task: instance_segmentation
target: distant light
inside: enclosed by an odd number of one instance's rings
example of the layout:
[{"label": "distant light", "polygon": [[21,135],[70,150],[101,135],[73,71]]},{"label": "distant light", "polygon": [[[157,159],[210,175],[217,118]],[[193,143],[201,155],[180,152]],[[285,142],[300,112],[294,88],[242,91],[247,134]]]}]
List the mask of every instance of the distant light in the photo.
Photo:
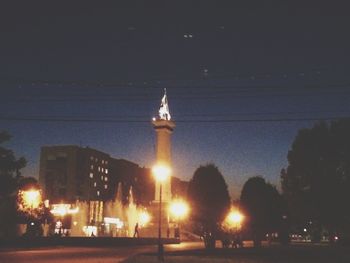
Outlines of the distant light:
[{"label": "distant light", "polygon": [[50,211],[53,215],[58,216],[65,216],[67,214],[75,214],[79,212],[79,207],[77,207],[73,209],[71,208],[71,204],[54,204],[53,203],[52,208]]},{"label": "distant light", "polygon": [[170,212],[175,218],[179,219],[184,217],[188,214],[189,210],[189,207],[187,203],[182,200],[176,200],[171,203],[169,208]]},{"label": "distant light", "polygon": [[307,229],[305,228],[302,230],[305,232],[307,232]]},{"label": "distant light", "polygon": [[33,208],[38,208],[41,202],[41,195],[39,190],[36,190],[32,189],[30,190],[24,191],[20,191],[20,193],[22,196],[24,202],[26,206]]},{"label": "distant light", "polygon": [[153,173],[156,179],[156,180],[161,182],[166,180],[170,175],[171,174],[171,170],[168,166],[162,165],[155,165],[152,169],[152,173]]},{"label": "distant light", "polygon": [[338,236],[335,236],[334,239],[337,240],[338,240]]},{"label": "distant light", "polygon": [[230,229],[239,229],[242,227],[242,223],[244,220],[244,215],[236,208],[231,208],[231,210],[224,220],[224,226]]},{"label": "distant light", "polygon": [[156,118],[154,117],[153,116],[152,121],[156,121]]},{"label": "distant light", "polygon": [[104,223],[107,224],[115,224],[117,229],[121,229],[124,225],[124,223],[118,218],[104,217]]},{"label": "distant light", "polygon": [[231,211],[233,212],[230,212],[228,216],[228,220],[234,224],[239,223],[243,220],[243,216],[240,212],[236,211]]},{"label": "distant light", "polygon": [[34,222],[31,222],[30,225],[34,226]]},{"label": "distant light", "polygon": [[84,226],[83,228],[83,232],[84,232],[86,236],[97,236],[97,227],[95,226]]},{"label": "distant light", "polygon": [[151,218],[149,213],[146,211],[142,211],[139,215],[139,221],[141,226],[144,226],[149,223]]}]

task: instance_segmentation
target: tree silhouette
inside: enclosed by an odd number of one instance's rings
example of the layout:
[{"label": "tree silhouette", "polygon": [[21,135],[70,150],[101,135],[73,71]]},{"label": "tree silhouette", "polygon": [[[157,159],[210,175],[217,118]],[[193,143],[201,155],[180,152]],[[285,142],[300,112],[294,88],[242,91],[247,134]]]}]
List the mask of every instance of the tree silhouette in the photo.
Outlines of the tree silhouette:
[{"label": "tree silhouette", "polygon": [[247,180],[243,187],[240,200],[243,209],[246,215],[246,222],[248,229],[252,232],[254,239],[254,246],[260,246],[262,240],[267,233],[280,232],[283,218],[283,199],[275,187],[268,183],[261,177],[252,177]]},{"label": "tree silhouette", "polygon": [[222,175],[216,166],[212,164],[209,164],[204,166],[200,166],[195,172],[189,183],[188,192],[188,197],[191,208],[191,217],[197,227],[195,231],[203,236],[206,248],[211,248],[215,247],[215,241],[218,236],[220,225],[227,213],[230,205],[230,199],[226,183]]},{"label": "tree silhouette", "polygon": [[350,119],[324,123],[326,122],[317,123],[310,129],[303,129],[299,131],[288,154],[288,168],[282,170],[281,174],[282,190],[288,202],[293,219],[296,225],[304,225],[308,222],[325,226],[331,232],[338,232],[345,228],[350,218],[350,211],[347,203],[350,197]]},{"label": "tree silhouette", "polygon": [[[16,204],[16,197],[14,194],[17,189],[19,180],[21,179],[20,173],[20,169],[24,167],[26,163],[25,159],[23,158],[16,159],[14,155],[13,151],[0,146],[0,216],[0,236],[6,237],[15,235],[16,230],[15,227],[17,217]],[[12,138],[7,132],[1,131],[0,134],[0,145]]]},{"label": "tree silhouette", "polygon": [[[26,165],[26,160],[22,157],[17,160],[12,150],[7,149],[3,147],[0,147],[0,198],[11,194],[15,189],[16,191],[17,183],[20,177],[20,169]],[[2,131],[0,134],[0,144],[10,140],[11,136],[6,132]]]}]

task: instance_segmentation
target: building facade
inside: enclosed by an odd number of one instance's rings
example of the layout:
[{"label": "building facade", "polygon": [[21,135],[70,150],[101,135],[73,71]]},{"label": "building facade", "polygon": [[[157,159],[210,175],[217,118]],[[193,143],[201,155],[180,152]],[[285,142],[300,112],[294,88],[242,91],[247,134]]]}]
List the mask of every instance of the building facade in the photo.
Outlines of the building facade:
[{"label": "building facade", "polygon": [[112,158],[109,154],[87,147],[82,147],[71,145],[65,145],[63,146],[45,146],[41,148],[39,178],[39,182],[43,191],[45,198],[50,200],[51,203],[60,203],[62,202],[73,203],[78,200],[83,201],[106,201],[113,200],[116,196],[118,184],[122,183],[123,200],[126,204],[130,188],[133,189],[134,198],[138,204],[147,205],[153,200],[155,188],[154,181],[149,168],[145,168],[127,160]]},{"label": "building facade", "polygon": [[41,148],[39,178],[39,182],[43,190],[44,196],[52,202],[73,202],[77,200],[87,201],[94,200],[105,201],[110,195],[109,181],[110,177],[110,155],[88,147],[84,148],[72,145],[66,146],[45,146]]}]

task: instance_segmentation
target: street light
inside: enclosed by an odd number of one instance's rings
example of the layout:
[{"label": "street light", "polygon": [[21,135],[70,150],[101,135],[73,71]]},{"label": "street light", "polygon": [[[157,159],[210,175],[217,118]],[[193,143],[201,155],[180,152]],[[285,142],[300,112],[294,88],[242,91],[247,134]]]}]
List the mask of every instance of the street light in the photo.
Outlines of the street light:
[{"label": "street light", "polygon": [[164,261],[164,251],[162,242],[161,237],[161,225],[162,205],[162,183],[167,180],[171,173],[171,169],[167,166],[158,164],[159,165],[155,165],[152,169],[152,173],[154,174],[155,179],[159,184],[159,214],[158,235],[158,258],[160,261]]},{"label": "street light", "polygon": [[25,206],[30,207],[30,209],[34,209],[38,208],[41,202],[41,195],[39,190],[31,189],[32,190],[21,191],[21,193],[23,200]]},{"label": "street light", "polygon": [[187,215],[189,211],[189,207],[187,203],[185,201],[181,200],[175,200],[170,204],[169,209],[170,212],[176,220],[177,228],[175,232],[175,237],[181,238],[180,237],[180,224],[179,220],[180,220],[187,216]]},{"label": "street light", "polygon": [[243,214],[240,211],[236,210],[232,209],[234,210],[231,210],[226,218],[225,222],[232,228],[238,229],[241,228],[241,223],[243,222],[244,218]]},{"label": "street light", "polygon": [[143,211],[139,213],[139,221],[141,226],[146,226],[149,222],[151,218],[149,213],[147,211]]}]

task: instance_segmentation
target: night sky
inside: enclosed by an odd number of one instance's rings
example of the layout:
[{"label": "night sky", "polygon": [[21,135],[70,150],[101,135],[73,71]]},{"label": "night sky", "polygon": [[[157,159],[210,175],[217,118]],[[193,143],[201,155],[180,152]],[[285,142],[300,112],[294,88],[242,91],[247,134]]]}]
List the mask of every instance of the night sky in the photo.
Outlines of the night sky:
[{"label": "night sky", "polygon": [[14,137],[6,146],[13,149],[17,155],[26,157],[28,164],[22,173],[27,176],[38,176],[40,146],[71,144],[91,147],[105,152],[116,158],[124,158],[150,168],[155,159],[155,134],[149,121],[157,114],[164,88],[167,88],[171,114],[177,126],[173,135],[173,151],[174,175],[189,181],[197,166],[213,161],[224,175],[233,197],[239,196],[242,185],[250,176],[261,175],[278,186],[280,170],[287,165],[287,155],[298,129],[311,127],[315,121],[350,116],[350,91],[349,87],[350,45],[348,7],[332,3],[324,5],[317,2],[299,5],[282,3],[287,1],[244,1],[245,5],[219,1],[159,1],[129,1],[128,5],[113,1],[103,4],[99,1],[89,5],[83,1],[30,3],[0,7],[0,130],[8,130]]}]

